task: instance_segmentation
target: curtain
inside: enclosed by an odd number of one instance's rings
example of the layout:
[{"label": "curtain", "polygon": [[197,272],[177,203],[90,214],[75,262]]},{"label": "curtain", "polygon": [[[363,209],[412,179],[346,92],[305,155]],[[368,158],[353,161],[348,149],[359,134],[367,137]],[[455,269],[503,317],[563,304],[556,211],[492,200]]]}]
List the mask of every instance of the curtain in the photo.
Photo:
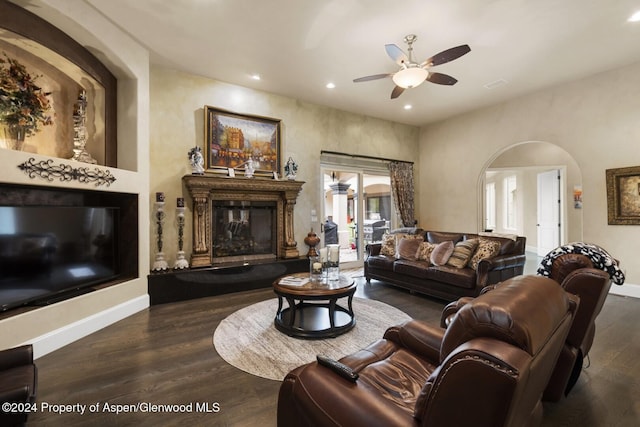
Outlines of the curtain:
[{"label": "curtain", "polygon": [[399,214],[404,227],[412,227],[415,225],[414,206],[414,188],[413,165],[412,163],[393,161],[389,163],[392,196],[395,202],[396,209]]}]

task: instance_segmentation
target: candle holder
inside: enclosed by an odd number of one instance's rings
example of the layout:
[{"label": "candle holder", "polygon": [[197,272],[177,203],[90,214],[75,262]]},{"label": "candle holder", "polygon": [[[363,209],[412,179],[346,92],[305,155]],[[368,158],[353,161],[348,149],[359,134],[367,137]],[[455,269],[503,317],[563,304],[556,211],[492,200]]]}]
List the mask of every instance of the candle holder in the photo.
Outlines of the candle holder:
[{"label": "candle holder", "polygon": [[331,244],[327,245],[328,251],[328,282],[334,282],[339,281],[339,244]]},{"label": "candle holder", "polygon": [[309,256],[310,276],[310,280],[314,282],[318,282],[322,281],[322,264],[319,256]]},{"label": "candle holder", "polygon": [[164,210],[164,193],[156,193],[155,211],[157,242],[157,251],[155,261],[152,270],[156,272],[168,270],[168,264],[164,258],[163,247],[163,228],[162,228],[165,215]]},{"label": "candle holder", "polygon": [[184,202],[184,198],[177,198],[177,206],[176,210],[177,214],[178,236],[178,247],[177,258],[174,265],[174,269],[184,269],[189,268],[189,264],[185,257],[185,253],[183,250],[183,239],[185,219],[184,213],[185,211]]}]

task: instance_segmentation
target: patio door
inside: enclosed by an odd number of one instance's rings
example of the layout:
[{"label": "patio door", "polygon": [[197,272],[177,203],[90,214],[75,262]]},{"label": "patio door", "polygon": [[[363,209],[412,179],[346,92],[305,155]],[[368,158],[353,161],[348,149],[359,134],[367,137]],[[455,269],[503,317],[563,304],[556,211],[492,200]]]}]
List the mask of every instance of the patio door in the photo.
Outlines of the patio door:
[{"label": "patio door", "polygon": [[365,246],[371,242],[380,241],[386,231],[396,227],[397,221],[394,206],[391,197],[391,188],[387,165],[379,161],[373,164],[377,167],[372,167],[371,160],[354,159],[350,157],[336,160],[336,156],[323,156],[321,165],[322,185],[320,206],[321,206],[321,246],[331,243],[340,244],[340,260],[342,268],[362,267]]}]

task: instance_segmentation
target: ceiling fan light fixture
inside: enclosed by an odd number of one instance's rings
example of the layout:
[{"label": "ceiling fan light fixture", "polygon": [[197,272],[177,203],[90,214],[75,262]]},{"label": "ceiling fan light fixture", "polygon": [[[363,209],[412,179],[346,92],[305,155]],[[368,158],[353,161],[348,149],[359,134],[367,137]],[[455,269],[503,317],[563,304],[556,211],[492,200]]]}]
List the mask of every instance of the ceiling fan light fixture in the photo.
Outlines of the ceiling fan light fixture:
[{"label": "ceiling fan light fixture", "polygon": [[398,86],[404,88],[410,88],[417,87],[425,81],[429,74],[427,70],[423,68],[419,67],[410,67],[401,70],[394,74],[392,78],[393,82]]}]

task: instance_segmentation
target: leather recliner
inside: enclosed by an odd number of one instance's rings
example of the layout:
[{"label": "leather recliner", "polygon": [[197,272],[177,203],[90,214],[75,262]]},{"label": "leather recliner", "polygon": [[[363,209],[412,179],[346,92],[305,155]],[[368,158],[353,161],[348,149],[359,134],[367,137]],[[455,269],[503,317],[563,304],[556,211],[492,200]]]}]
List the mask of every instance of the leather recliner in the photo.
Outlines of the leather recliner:
[{"label": "leather recliner", "polygon": [[[611,279],[608,273],[600,269],[593,268],[593,263],[586,255],[570,253],[561,255],[553,260],[550,270],[549,277],[558,282],[565,291],[578,296],[581,304],[576,312],[574,321],[543,396],[543,401],[557,402],[564,396],[568,395],[578,379],[582,370],[583,360],[588,354],[593,342],[596,328],[595,321],[603,306],[611,286]],[[455,313],[473,298],[462,298],[447,305],[443,311],[441,319],[441,326],[446,328],[454,317]],[[483,289],[483,293],[490,292],[501,284],[496,284]]]},{"label": "leather recliner", "polygon": [[[37,368],[33,361],[33,350],[31,344],[0,351],[0,402],[5,403],[9,403],[34,404],[36,399],[37,379]],[[5,426],[23,425],[27,420],[29,411],[13,411],[19,407],[6,411],[4,407],[0,411],[0,425]]]},{"label": "leather recliner", "polygon": [[278,403],[278,426],[529,426],[538,425],[542,418],[541,397],[569,331],[579,299],[566,292],[553,280],[536,276],[519,276],[503,282],[502,286],[470,301],[461,308],[447,329],[414,320],[388,329],[382,338],[361,351],[338,360],[335,369],[315,362],[296,368],[285,377],[280,389]]},{"label": "leather recliner", "polygon": [[563,395],[568,395],[580,376],[583,365],[583,360],[588,354],[594,339],[596,326],[595,321],[602,308],[611,287],[611,280],[609,274],[602,270],[594,268],[589,258],[580,254],[564,254],[555,259],[552,264],[550,277],[558,282],[566,291],[578,296],[580,300],[580,305],[576,313],[573,324],[543,397],[543,401],[559,401]]}]

